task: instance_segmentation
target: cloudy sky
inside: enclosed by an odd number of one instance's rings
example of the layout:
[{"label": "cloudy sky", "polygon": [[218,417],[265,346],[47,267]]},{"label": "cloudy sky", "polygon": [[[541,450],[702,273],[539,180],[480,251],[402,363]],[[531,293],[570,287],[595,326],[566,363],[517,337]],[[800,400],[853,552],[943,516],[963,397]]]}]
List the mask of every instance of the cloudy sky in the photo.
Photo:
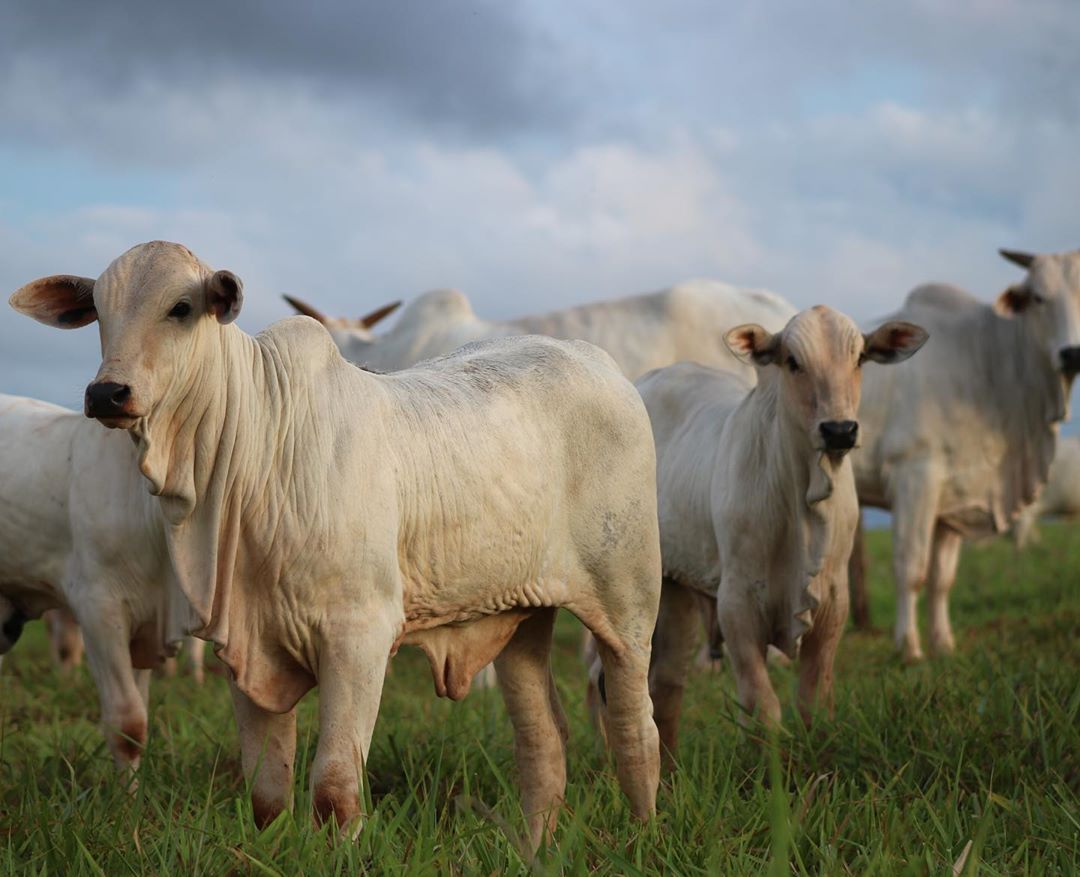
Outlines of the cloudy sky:
[{"label": "cloudy sky", "polygon": [[[995,255],[996,246],[1058,251],[1080,245],[1080,12],[1074,0],[843,0],[739,2],[652,0],[400,0],[294,3],[277,0],[188,1],[181,4],[37,1],[4,4],[0,40],[0,287],[5,295],[34,277],[61,272],[95,276],[126,247],[156,237],[184,242],[212,265],[236,270],[247,282],[243,326],[251,332],[288,313],[279,293],[291,292],[335,312],[355,315],[440,285],[465,289],[483,315],[508,316],[660,287],[696,275],[773,288],[800,306],[827,301],[862,319],[886,312],[917,282],[948,279],[989,298],[1019,275]],[[47,331],[4,307],[0,313],[0,390],[76,405],[97,364],[96,331]]]}]

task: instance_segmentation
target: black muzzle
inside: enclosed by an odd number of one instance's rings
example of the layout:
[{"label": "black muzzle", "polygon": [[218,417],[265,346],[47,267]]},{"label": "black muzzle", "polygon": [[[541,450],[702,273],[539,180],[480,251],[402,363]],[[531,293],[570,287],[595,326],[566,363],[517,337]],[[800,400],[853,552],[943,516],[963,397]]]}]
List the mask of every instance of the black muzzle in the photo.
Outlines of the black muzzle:
[{"label": "black muzzle", "polygon": [[85,394],[84,410],[87,417],[96,418],[112,418],[129,416],[125,408],[131,396],[130,387],[112,382],[99,382],[88,385]]},{"label": "black muzzle", "polygon": [[1063,372],[1070,374],[1075,374],[1080,371],[1080,346],[1072,346],[1070,347],[1062,348],[1059,352],[1060,365]]},{"label": "black muzzle", "polygon": [[842,451],[849,450],[855,446],[858,433],[858,422],[849,420],[842,421],[824,421],[818,426],[824,441],[826,451]]}]

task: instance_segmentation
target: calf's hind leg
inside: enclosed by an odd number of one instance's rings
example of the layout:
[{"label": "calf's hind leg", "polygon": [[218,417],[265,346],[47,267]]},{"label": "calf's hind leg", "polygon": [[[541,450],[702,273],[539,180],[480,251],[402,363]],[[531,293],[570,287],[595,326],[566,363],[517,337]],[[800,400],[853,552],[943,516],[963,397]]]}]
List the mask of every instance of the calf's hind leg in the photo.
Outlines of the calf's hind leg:
[{"label": "calf's hind leg", "polygon": [[927,576],[938,496],[934,477],[906,478],[898,476],[899,488],[893,502],[893,568],[896,591],[897,612],[894,633],[896,645],[905,663],[913,663],[923,658],[917,623],[917,602],[918,592]]},{"label": "calf's hind leg", "polygon": [[558,810],[564,796],[566,780],[565,747],[568,734],[568,726],[558,698],[550,668],[550,653],[556,609],[544,609],[538,611],[519,625],[513,636],[496,660],[497,678],[514,729],[516,762],[518,767],[523,809],[527,820],[532,848],[536,849],[555,828]]},{"label": "calf's hind leg", "polygon": [[659,779],[659,735],[652,714],[652,704],[648,688],[651,630],[642,630],[639,635],[611,643],[597,636],[597,645],[604,675],[606,700],[605,719],[608,743],[615,756],[619,784],[629,800],[632,813],[641,820],[648,820],[655,812],[655,802]]},{"label": "calf's hind leg", "polygon": [[63,672],[68,672],[81,664],[84,650],[84,644],[82,632],[73,614],[67,609],[48,610],[44,615],[50,635],[50,650],[54,664]]},{"label": "calf's hind leg", "polygon": [[939,523],[935,528],[929,573],[927,579],[929,618],[930,625],[929,640],[931,655],[949,655],[955,650],[955,644],[949,616],[949,593],[955,581],[963,538],[958,532]]}]

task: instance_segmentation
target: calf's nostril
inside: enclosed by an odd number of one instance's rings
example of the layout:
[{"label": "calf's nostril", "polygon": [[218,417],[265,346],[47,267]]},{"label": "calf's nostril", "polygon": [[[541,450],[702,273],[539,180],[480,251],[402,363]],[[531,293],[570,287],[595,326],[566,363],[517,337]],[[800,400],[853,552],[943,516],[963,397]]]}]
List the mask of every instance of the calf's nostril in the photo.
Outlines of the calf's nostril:
[{"label": "calf's nostril", "polygon": [[826,448],[831,449],[849,449],[855,445],[858,429],[858,422],[850,420],[841,421],[823,421],[819,426],[819,430],[825,442]]},{"label": "calf's nostril", "polygon": [[87,415],[93,417],[113,417],[123,415],[125,404],[129,401],[131,394],[131,387],[108,381],[91,384],[87,387],[85,407]]},{"label": "calf's nostril", "polygon": [[1065,371],[1073,372],[1080,371],[1080,346],[1073,346],[1064,348],[1059,351],[1059,359],[1061,364],[1061,368]]}]

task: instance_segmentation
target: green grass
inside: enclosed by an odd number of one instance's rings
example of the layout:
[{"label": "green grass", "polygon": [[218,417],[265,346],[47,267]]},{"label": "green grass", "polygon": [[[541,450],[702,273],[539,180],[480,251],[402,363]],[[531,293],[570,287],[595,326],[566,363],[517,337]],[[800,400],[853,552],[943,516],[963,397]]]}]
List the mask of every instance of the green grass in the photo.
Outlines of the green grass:
[{"label": "green grass", "polygon": [[[587,726],[575,622],[564,618],[558,630],[557,677],[571,724],[568,796],[555,847],[530,866],[517,853],[523,822],[515,794],[509,725],[496,692],[476,692],[459,705],[435,700],[422,655],[403,651],[388,682],[368,768],[373,811],[358,843],[341,843],[311,826],[306,773],[315,745],[314,696],[302,703],[296,816],[284,816],[261,835],[253,829],[226,687],[218,677],[199,690],[187,678],[154,681],[150,743],[135,796],[116,778],[97,726],[97,698],[85,669],[65,680],[49,667],[43,629],[35,624],[4,665],[0,683],[0,875],[248,874],[252,875],[391,874],[948,874],[970,841],[964,874],[1077,874],[1080,865],[1080,527],[1043,526],[1044,543],[1020,555],[1004,542],[966,550],[953,600],[958,655],[912,668],[900,667],[885,633],[846,636],[839,655],[837,716],[805,730],[793,720],[790,672],[775,671],[787,729],[772,748],[738,728],[729,674],[699,673],[687,695],[680,768],[661,788],[658,820],[644,828],[631,821],[605,756]],[[870,533],[874,621],[887,628],[892,611],[887,534]]]}]

